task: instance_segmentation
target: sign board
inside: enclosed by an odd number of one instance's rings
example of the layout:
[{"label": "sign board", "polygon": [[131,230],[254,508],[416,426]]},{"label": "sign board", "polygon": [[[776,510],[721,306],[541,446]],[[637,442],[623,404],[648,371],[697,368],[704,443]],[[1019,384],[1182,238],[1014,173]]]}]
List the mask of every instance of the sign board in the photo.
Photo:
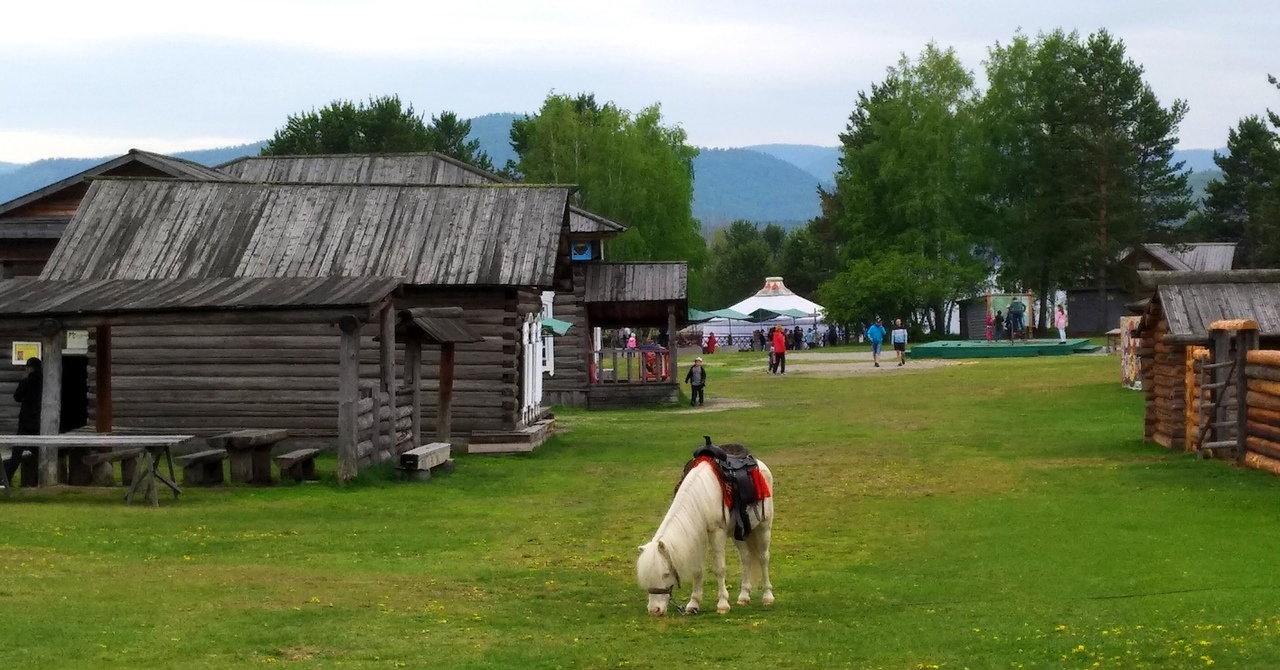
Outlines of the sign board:
[{"label": "sign board", "polygon": [[89,342],[89,330],[66,330],[66,340],[63,353],[67,355],[87,355]]},{"label": "sign board", "polygon": [[42,353],[42,343],[38,341],[14,341],[12,344],[12,365],[24,366],[29,358],[39,358]]}]

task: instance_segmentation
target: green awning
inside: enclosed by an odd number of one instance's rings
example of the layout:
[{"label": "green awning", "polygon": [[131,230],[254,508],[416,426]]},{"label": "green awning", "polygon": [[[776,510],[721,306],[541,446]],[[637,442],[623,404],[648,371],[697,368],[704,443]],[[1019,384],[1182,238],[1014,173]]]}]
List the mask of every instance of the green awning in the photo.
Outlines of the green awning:
[{"label": "green awning", "polygon": [[548,317],[544,317],[542,320],[543,331],[558,336],[563,336],[567,334],[572,325],[568,322]]},{"label": "green awning", "polygon": [[776,312],[781,316],[785,316],[797,318],[803,318],[813,316],[812,314],[795,309],[783,309]]},{"label": "green awning", "polygon": [[747,320],[749,315],[728,308],[712,311],[711,314],[717,317],[740,320]]},{"label": "green awning", "polygon": [[716,314],[711,312],[707,312],[689,307],[687,318],[690,323],[703,323],[712,319],[715,318]]}]

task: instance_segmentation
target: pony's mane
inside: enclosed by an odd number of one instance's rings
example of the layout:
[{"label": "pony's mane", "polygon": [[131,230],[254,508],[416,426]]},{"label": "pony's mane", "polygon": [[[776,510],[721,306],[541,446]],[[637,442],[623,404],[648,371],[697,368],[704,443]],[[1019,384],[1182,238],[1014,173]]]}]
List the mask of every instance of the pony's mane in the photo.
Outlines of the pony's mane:
[{"label": "pony's mane", "polygon": [[718,477],[710,464],[700,463],[685,475],[678,488],[666,515],[652,539],[644,548],[637,563],[637,578],[645,588],[661,586],[665,565],[656,543],[661,540],[667,548],[672,563],[683,580],[700,568],[707,550],[707,537],[708,515],[713,508],[717,514],[723,514],[722,492]]}]

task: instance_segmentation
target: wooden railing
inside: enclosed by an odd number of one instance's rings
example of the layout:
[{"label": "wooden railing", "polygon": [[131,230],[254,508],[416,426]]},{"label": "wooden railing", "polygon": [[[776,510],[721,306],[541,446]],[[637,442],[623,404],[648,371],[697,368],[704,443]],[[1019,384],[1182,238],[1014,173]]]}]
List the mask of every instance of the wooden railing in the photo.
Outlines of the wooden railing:
[{"label": "wooden railing", "polygon": [[630,383],[656,383],[676,381],[670,365],[670,354],[668,350],[611,349],[593,352],[593,364],[591,382],[597,384]]}]

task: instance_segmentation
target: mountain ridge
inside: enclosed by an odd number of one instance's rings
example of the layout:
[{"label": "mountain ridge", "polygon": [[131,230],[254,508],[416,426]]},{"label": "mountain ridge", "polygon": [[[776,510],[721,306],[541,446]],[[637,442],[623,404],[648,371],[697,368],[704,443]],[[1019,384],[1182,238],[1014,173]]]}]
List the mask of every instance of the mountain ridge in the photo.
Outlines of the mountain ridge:
[{"label": "mountain ridge", "polygon": [[[786,227],[801,225],[820,214],[819,187],[832,189],[839,166],[840,146],[771,143],[729,148],[701,148],[694,162],[694,216],[709,230],[740,219],[760,223],[778,223]],[[76,174],[115,157],[107,156],[92,158],[51,158],[24,164],[0,162],[0,204]],[[469,140],[477,140],[497,169],[516,158],[509,142],[511,123],[525,114],[502,112],[473,117]],[[1221,175],[1213,161],[1214,152],[1225,153],[1225,149],[1191,149],[1176,151],[1173,158],[1194,171],[1191,180],[1196,199],[1202,197],[1205,183]],[[212,167],[243,156],[259,154],[266,140],[249,144],[175,153],[171,155]]]}]

